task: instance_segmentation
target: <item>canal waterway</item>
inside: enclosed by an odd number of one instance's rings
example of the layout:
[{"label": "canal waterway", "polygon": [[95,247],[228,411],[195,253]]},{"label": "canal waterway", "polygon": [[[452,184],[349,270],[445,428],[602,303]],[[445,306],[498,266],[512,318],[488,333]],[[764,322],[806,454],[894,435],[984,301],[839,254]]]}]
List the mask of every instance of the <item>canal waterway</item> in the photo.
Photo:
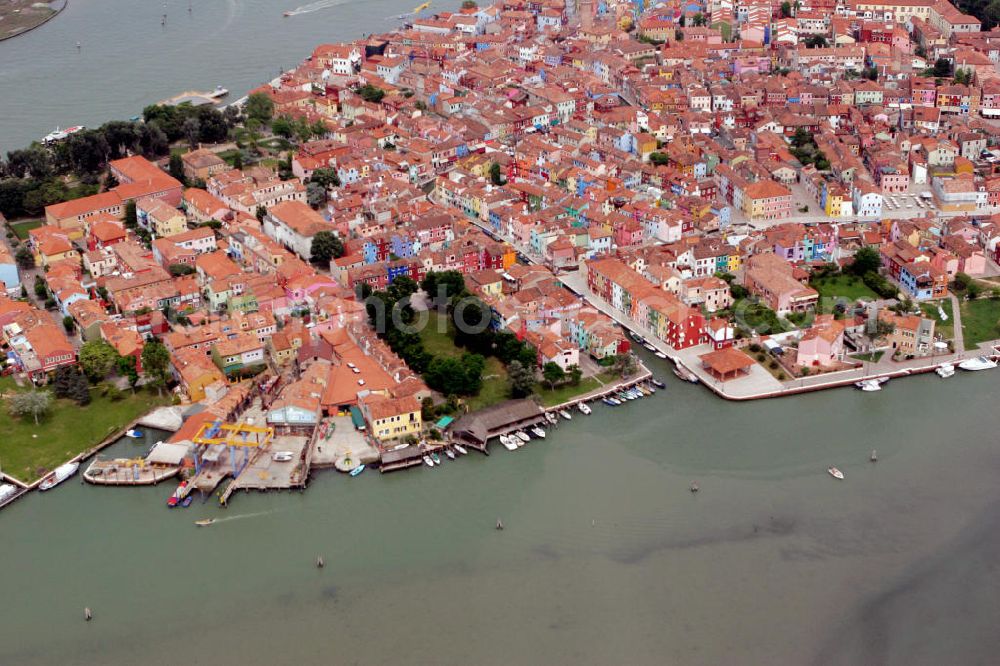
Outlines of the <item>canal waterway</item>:
[{"label": "canal waterway", "polygon": [[[210,502],[168,511],[164,504],[174,484],[142,489],[97,488],[73,482],[20,500],[0,513],[3,538],[0,664],[327,663],[534,664],[979,664],[996,663],[999,635],[1000,459],[995,375],[986,371],[942,380],[933,375],[890,381],[879,394],[842,389],[768,401],[729,404],[669,376],[667,391],[614,409],[600,404],[515,453],[496,447],[488,458],[475,453],[437,468],[351,478],[333,472],[318,474],[305,492],[236,495],[227,510]],[[846,481],[835,481],[824,471],[832,464],[845,471]],[[197,528],[195,519],[219,518],[210,528]],[[665,365],[650,358],[657,375],[667,376]],[[83,622],[83,607],[93,608],[94,621]],[[879,463],[867,462],[871,448],[879,449]]]},{"label": "canal waterway", "polygon": [[[0,153],[25,146],[59,127],[83,124],[92,128],[112,119],[125,119],[141,113],[143,107],[188,90],[212,90],[218,84],[230,89],[233,100],[298,64],[320,43],[353,40],[367,34],[385,32],[401,24],[395,17],[413,10],[418,1],[414,0],[143,0],[70,0],[64,12],[42,27],[11,40],[0,42]],[[430,11],[453,10],[460,4],[458,0],[435,0]],[[283,17],[284,11],[296,11],[295,16]]]}]

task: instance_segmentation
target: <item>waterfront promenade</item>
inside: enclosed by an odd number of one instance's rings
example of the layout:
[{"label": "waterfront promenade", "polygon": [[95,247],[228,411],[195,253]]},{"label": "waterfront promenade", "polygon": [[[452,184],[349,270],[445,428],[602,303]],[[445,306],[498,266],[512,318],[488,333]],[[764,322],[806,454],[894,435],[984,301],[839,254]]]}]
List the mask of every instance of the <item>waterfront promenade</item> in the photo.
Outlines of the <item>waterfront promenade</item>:
[{"label": "waterfront promenade", "polygon": [[730,400],[750,400],[785,396],[825,389],[849,386],[866,379],[902,377],[932,371],[944,363],[956,364],[965,359],[984,355],[997,356],[1000,352],[997,340],[981,343],[976,350],[964,351],[960,313],[957,300],[953,295],[953,304],[956,352],[917,358],[906,361],[894,361],[885,355],[877,362],[866,362],[859,368],[798,378],[781,382],[757,362],[752,366],[748,375],[728,381],[719,381],[704,370],[698,357],[713,350],[710,345],[704,344],[681,350],[674,349],[655,337],[653,332],[626,317],[588,289],[583,274],[578,272],[561,275],[560,279],[565,286],[602,312],[611,317],[625,328],[640,335],[677,365],[697,376],[700,382],[720,397]]}]

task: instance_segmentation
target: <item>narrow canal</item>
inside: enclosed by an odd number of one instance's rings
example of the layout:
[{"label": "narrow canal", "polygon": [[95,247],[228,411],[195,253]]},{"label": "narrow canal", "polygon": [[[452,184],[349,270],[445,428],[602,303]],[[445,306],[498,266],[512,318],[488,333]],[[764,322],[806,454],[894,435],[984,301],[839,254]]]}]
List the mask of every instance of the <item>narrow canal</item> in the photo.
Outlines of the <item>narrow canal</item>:
[{"label": "narrow canal", "polygon": [[[878,394],[842,389],[772,401],[732,404],[670,378],[667,391],[616,409],[597,404],[591,417],[576,415],[543,440],[512,453],[497,447],[489,458],[474,453],[438,468],[348,478],[332,472],[318,475],[305,493],[237,495],[226,511],[209,502],[171,511],[164,506],[173,484],[143,489],[96,488],[75,482],[20,500],[0,514],[3,539],[0,663],[36,664],[315,663],[459,663],[704,664],[734,663],[901,664],[992,663],[999,645],[996,554],[1000,546],[1000,451],[997,446],[996,374],[965,374],[943,381],[933,375],[892,381]],[[847,478],[838,483],[824,471],[834,464]],[[221,519],[208,529],[193,524],[204,516]],[[93,608],[94,621],[83,622],[83,607]],[[879,463],[867,462],[871,448],[879,449]]]}]

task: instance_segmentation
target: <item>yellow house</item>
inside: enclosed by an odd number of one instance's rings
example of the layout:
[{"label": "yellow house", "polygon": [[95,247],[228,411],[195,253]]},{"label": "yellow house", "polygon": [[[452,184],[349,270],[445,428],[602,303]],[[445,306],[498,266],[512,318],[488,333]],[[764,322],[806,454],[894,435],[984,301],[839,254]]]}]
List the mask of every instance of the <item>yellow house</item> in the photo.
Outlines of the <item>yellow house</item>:
[{"label": "yellow house", "polygon": [[179,234],[188,230],[186,216],[181,211],[162,200],[157,198],[143,198],[136,202],[136,210],[138,223],[158,238],[162,238]]},{"label": "yellow house", "polygon": [[359,403],[362,413],[369,425],[371,433],[380,441],[384,441],[403,438],[411,435],[418,436],[422,430],[421,404],[414,396],[407,396],[400,398],[391,398],[380,395],[374,394],[362,398]]},{"label": "yellow house", "polygon": [[496,270],[490,269],[485,269],[472,272],[466,276],[467,283],[472,290],[481,292],[485,296],[501,297],[502,293],[503,280],[500,274]]}]

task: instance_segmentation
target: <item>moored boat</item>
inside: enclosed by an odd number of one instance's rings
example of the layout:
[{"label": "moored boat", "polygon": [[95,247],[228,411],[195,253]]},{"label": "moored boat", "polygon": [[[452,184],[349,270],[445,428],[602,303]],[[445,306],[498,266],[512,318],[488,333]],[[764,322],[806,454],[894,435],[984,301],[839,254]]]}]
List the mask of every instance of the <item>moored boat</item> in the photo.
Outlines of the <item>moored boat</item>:
[{"label": "moored boat", "polygon": [[609,406],[615,406],[615,404],[612,400],[611,398],[605,397],[601,399],[603,403]]},{"label": "moored boat", "polygon": [[435,452],[430,454],[431,458],[436,465],[440,465],[441,463],[441,459],[438,454]]},{"label": "moored boat", "polygon": [[349,472],[350,476],[355,477],[361,474],[365,470],[366,466],[365,464],[361,464],[356,467]]},{"label": "moored boat", "polygon": [[453,444],[454,449],[460,454],[463,455],[467,455],[468,451],[461,445],[456,443],[457,444]]},{"label": "moored boat", "polygon": [[831,467],[827,470],[830,475],[839,480],[843,480],[845,477],[842,471],[835,467]]},{"label": "moored boat", "polygon": [[0,484],[0,504],[6,501],[16,494],[17,490],[17,486],[10,484],[5,484]]},{"label": "moored boat", "polygon": [[501,443],[507,450],[512,451],[517,449],[518,445],[516,437],[509,436],[505,435],[500,435],[500,439]]},{"label": "moored boat", "polygon": [[450,449],[445,449],[445,454],[450,460],[454,460],[456,456],[454,452]]},{"label": "moored boat", "polygon": [[965,360],[958,364],[958,368],[968,371],[976,371],[997,368],[997,363],[988,357],[984,356],[979,357]]},{"label": "moored boat", "polygon": [[125,433],[128,438],[138,439],[143,437],[143,432],[139,430],[135,429],[130,429]]},{"label": "moored boat", "polygon": [[572,416],[567,410],[563,409],[559,411],[559,415],[563,418],[567,420],[572,420]]},{"label": "moored boat", "polygon": [[58,467],[43,479],[39,486],[40,490],[45,491],[50,489],[61,483],[75,474],[79,467],[79,462],[71,462]]},{"label": "moored boat", "polygon": [[592,412],[591,408],[585,403],[582,402],[577,405],[579,411],[585,415],[590,415]]},{"label": "moored boat", "polygon": [[513,434],[520,439],[525,443],[530,441],[530,436],[524,432],[522,431],[517,431]]},{"label": "moored boat", "polygon": [[650,381],[654,386],[661,389],[666,388],[666,385],[661,381],[655,378],[651,378]]},{"label": "moored boat", "polygon": [[558,417],[554,414],[550,412],[546,412],[544,416],[547,422],[554,425],[558,422]]},{"label": "moored boat", "polygon": [[668,358],[666,354],[660,351],[656,351],[655,354],[656,357],[665,360]]},{"label": "moored boat", "polygon": [[422,455],[422,460],[425,465],[429,467],[433,467],[435,463],[434,462],[428,455],[424,455],[423,457]]},{"label": "moored boat", "polygon": [[855,386],[863,391],[868,392],[872,392],[881,390],[881,385],[878,380],[870,379],[855,382]]},{"label": "moored boat", "polygon": [[952,376],[956,373],[955,367],[950,363],[944,363],[935,370],[937,375],[943,378],[948,378]]},{"label": "moored boat", "polygon": [[537,437],[545,439],[546,435],[545,431],[539,426],[535,426],[531,428],[531,433]]}]

